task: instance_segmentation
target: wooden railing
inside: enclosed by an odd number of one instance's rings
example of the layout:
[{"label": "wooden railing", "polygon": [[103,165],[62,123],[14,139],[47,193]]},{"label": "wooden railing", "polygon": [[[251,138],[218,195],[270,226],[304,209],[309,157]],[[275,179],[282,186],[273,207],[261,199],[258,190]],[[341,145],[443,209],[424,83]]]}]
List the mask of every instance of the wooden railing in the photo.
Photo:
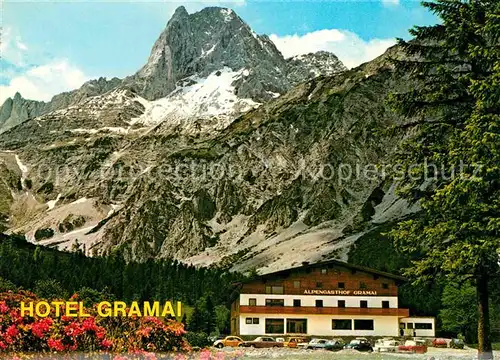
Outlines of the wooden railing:
[{"label": "wooden railing", "polygon": [[249,314],[314,314],[337,315],[360,315],[383,316],[388,316],[409,317],[409,309],[397,308],[352,308],[348,307],[344,308],[334,307],[292,307],[288,306],[284,307],[258,306],[240,306],[239,313],[242,314],[246,313]]}]

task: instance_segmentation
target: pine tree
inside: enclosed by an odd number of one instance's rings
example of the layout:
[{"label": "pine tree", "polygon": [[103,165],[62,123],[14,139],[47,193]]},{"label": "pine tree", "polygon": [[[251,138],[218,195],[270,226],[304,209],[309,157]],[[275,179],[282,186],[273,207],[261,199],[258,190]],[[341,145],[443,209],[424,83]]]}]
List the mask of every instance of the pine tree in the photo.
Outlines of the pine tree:
[{"label": "pine tree", "polygon": [[[401,222],[392,234],[399,249],[420,257],[406,273],[419,281],[430,281],[441,275],[459,282],[470,278],[474,283],[477,295],[479,359],[493,359],[489,331],[489,284],[498,274],[498,262],[500,251],[500,50],[499,42],[500,26],[500,2],[496,0],[437,0],[422,4],[441,18],[442,23],[432,26],[416,27],[410,31],[414,38],[408,42],[400,40],[399,45],[405,54],[395,61],[395,68],[402,75],[409,75],[411,90],[392,95],[390,100],[396,110],[410,119],[407,125],[412,126],[411,135],[401,148],[399,159],[408,169],[411,164],[435,164],[407,174],[399,193],[410,200],[419,202],[422,210],[416,218]],[[425,177],[430,168],[435,176],[430,179]]]}]

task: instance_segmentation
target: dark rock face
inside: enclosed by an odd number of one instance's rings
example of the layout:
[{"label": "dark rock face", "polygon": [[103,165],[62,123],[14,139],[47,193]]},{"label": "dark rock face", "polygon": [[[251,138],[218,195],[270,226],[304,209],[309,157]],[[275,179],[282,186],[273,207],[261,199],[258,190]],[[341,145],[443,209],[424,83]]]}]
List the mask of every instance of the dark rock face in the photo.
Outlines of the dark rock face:
[{"label": "dark rock face", "polygon": [[328,76],[336,74],[348,70],[339,59],[334,54],[324,51],[317,51],[319,52],[296,56],[288,59],[287,58],[288,70],[288,77],[291,81],[296,83],[314,78],[321,75]]},{"label": "dark rock face", "polygon": [[[194,74],[204,77],[215,71],[228,67],[235,71],[245,68],[249,73],[236,82],[236,94],[242,98],[250,98],[259,103],[273,98],[278,94],[282,94],[294,85],[311,77],[308,71],[304,71],[304,62],[299,61],[287,62],[266,35],[258,35],[235,13],[230,9],[211,7],[190,15],[181,5],[176,11],[166,28],[154,45],[147,63],[132,77],[126,79],[124,83],[129,84],[146,99],[153,100],[166,96],[175,89],[178,81]],[[337,58],[336,63],[330,65],[336,67],[335,72],[342,72],[345,68]],[[311,59],[316,56],[310,53],[307,58]],[[316,63],[322,62],[318,58]],[[290,78],[289,73],[293,74]]]},{"label": "dark rock face", "polygon": [[29,118],[35,117],[46,111],[47,104],[43,102],[29,100],[22,98],[21,94],[17,93],[13,98],[8,98],[0,108],[0,132],[4,131],[15,126]]}]

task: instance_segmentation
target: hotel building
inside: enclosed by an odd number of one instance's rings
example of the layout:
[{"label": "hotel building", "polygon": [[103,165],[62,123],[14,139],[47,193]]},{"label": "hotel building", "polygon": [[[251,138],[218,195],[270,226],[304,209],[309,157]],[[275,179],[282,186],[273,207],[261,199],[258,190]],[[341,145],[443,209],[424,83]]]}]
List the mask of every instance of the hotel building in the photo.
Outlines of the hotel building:
[{"label": "hotel building", "polygon": [[400,276],[333,260],[325,262],[313,264],[304,263],[302,266],[268,274],[240,283],[235,284],[237,296],[231,307],[231,334],[236,335],[270,335],[274,336],[293,335],[320,336],[399,336],[403,333],[407,336],[435,336],[435,318],[409,318],[409,309],[398,308],[398,287],[407,280]]}]

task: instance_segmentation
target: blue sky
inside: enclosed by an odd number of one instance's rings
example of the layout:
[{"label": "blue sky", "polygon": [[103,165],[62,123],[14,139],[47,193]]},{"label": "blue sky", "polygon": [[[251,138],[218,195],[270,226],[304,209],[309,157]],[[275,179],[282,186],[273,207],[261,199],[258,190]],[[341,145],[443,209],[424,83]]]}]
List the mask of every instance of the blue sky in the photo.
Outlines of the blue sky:
[{"label": "blue sky", "polygon": [[79,87],[84,81],[101,76],[110,77],[122,77],[133,74],[145,63],[153,44],[177,6],[184,5],[190,13],[207,6],[229,6],[259,34],[268,34],[285,56],[320,50],[333,51],[349,68],[379,55],[394,42],[394,37],[408,37],[407,29],[416,24],[423,25],[437,22],[436,18],[413,0],[331,1],[267,1],[235,0],[227,3],[210,1],[185,3],[178,1],[131,1],[24,2],[4,1],[1,51],[0,102],[17,91],[27,98],[46,100],[57,93]]}]

